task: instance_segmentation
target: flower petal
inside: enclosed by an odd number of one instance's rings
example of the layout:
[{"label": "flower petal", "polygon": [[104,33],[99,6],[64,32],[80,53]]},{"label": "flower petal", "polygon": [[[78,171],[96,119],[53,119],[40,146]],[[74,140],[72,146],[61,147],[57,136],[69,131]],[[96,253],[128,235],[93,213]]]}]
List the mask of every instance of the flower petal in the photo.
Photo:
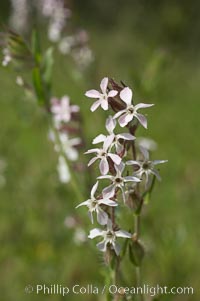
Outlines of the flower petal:
[{"label": "flower petal", "polygon": [[147,120],[145,116],[141,114],[137,113],[134,114],[134,115],[138,120],[143,127],[147,129]]},{"label": "flower petal", "polygon": [[153,163],[155,165],[159,164],[166,163],[169,161],[167,160],[154,160]]},{"label": "flower petal", "polygon": [[107,89],[108,83],[108,78],[106,77],[104,77],[101,82],[100,85],[102,91],[105,95]]},{"label": "flower petal", "polygon": [[133,118],[134,117],[133,114],[126,113],[122,115],[118,120],[119,123],[121,127],[125,127]]},{"label": "flower petal", "polygon": [[97,219],[98,223],[102,225],[106,225],[108,220],[108,216],[106,212],[105,212],[100,208],[98,208],[97,213]]},{"label": "flower petal", "polygon": [[109,90],[108,97],[115,97],[118,93],[119,92],[115,90],[111,90],[110,92]]},{"label": "flower petal", "polygon": [[101,99],[101,106],[103,110],[108,110],[108,100],[106,99]]},{"label": "flower petal", "polygon": [[126,87],[120,92],[120,98],[128,105],[130,105],[132,100],[132,90],[130,88]]},{"label": "flower petal", "polygon": [[109,165],[107,161],[106,157],[103,157],[100,162],[99,167],[100,171],[102,175],[106,175],[108,173],[109,169]]},{"label": "flower petal", "polygon": [[86,96],[90,98],[100,98],[101,94],[99,91],[95,90],[90,90],[86,92],[85,95]]},{"label": "flower petal", "polygon": [[120,134],[117,135],[118,140],[120,138],[126,140],[135,140],[136,138],[136,137],[128,133],[122,133]]},{"label": "flower petal", "polygon": [[102,204],[109,206],[113,206],[112,207],[118,206],[117,202],[113,201],[108,198],[106,198],[99,200],[99,202],[97,203]]},{"label": "flower petal", "polygon": [[102,192],[103,196],[104,199],[113,197],[115,193],[115,185],[111,184],[113,185],[107,186],[109,187],[104,188]]},{"label": "flower petal", "polygon": [[88,238],[92,239],[99,236],[103,236],[102,235],[104,231],[100,229],[96,228],[91,230],[89,235]]},{"label": "flower petal", "polygon": [[112,135],[107,136],[104,142],[103,147],[103,149],[106,153],[108,149],[111,145],[114,139],[115,135],[114,134],[110,134]]},{"label": "flower petal", "polygon": [[151,173],[156,176],[156,177],[160,182],[162,180],[160,175],[158,171],[156,169],[153,169],[152,171],[151,169]]},{"label": "flower petal", "polygon": [[93,139],[92,144],[97,144],[105,141],[106,137],[105,135],[101,134],[99,135],[95,138]]},{"label": "flower petal", "polygon": [[148,161],[149,159],[149,153],[147,149],[143,147],[140,147],[140,150],[142,154],[144,157],[145,161]]},{"label": "flower petal", "polygon": [[132,237],[132,234],[126,231],[122,230],[119,230],[115,232],[115,233],[117,237],[130,238]]},{"label": "flower petal", "polygon": [[126,161],[126,165],[136,165],[140,166],[140,162],[139,162],[135,160],[128,160],[130,161]]},{"label": "flower petal", "polygon": [[141,180],[139,178],[131,176],[126,176],[125,178],[124,176],[125,182],[141,182]]},{"label": "flower petal", "polygon": [[88,162],[88,166],[90,166],[99,158],[95,157],[93,158]]},{"label": "flower petal", "polygon": [[106,128],[110,135],[111,133],[112,135],[114,128],[115,130],[116,124],[116,120],[113,119],[112,116],[109,116],[106,121]]},{"label": "flower petal", "polygon": [[115,154],[109,153],[108,155],[116,165],[119,165],[120,164],[122,159],[121,160],[121,156],[120,158],[119,156]]},{"label": "flower petal", "polygon": [[110,175],[106,175],[104,176],[100,176],[96,178],[99,179],[108,179],[112,180],[113,178],[114,177]]},{"label": "flower petal", "polygon": [[101,104],[100,100],[98,100],[94,102],[90,108],[90,109],[93,113],[100,105]]},{"label": "flower petal", "polygon": [[76,206],[75,208],[79,208],[81,206],[87,205],[86,206],[90,204],[90,200],[86,200],[88,201],[85,201]]},{"label": "flower petal", "polygon": [[91,149],[85,152],[84,154],[96,153],[100,150],[97,148],[93,149]]},{"label": "flower petal", "polygon": [[117,256],[119,256],[121,249],[120,245],[116,242],[113,242],[112,244],[115,252]]},{"label": "flower petal", "polygon": [[115,119],[122,115],[122,114],[126,112],[125,108],[124,110],[122,110],[116,113],[113,117],[113,119]]},{"label": "flower petal", "polygon": [[115,169],[117,173],[117,176],[120,177],[123,172],[125,167],[125,163],[121,161],[119,165],[115,165]]},{"label": "flower petal", "polygon": [[98,187],[98,180],[93,186],[91,190],[91,198],[94,198],[94,195]]},{"label": "flower petal", "polygon": [[135,106],[136,111],[137,110],[141,108],[147,108],[153,106],[154,106],[154,104],[150,104],[140,103],[136,105]]},{"label": "flower petal", "polygon": [[96,245],[99,250],[103,252],[106,252],[107,245],[105,240],[101,242]]}]

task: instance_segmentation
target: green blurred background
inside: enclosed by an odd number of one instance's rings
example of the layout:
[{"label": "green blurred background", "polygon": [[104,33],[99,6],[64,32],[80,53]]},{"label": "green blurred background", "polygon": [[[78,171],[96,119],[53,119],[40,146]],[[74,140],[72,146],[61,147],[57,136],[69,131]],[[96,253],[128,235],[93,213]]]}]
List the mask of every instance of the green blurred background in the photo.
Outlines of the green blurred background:
[{"label": "green blurred background", "polygon": [[[199,158],[200,144],[199,134],[200,130],[199,114],[200,110],[200,1],[157,1],[111,0],[105,1],[93,0],[71,1],[74,26],[83,27],[90,33],[90,44],[96,59],[78,78],[71,60],[58,54],[54,70],[53,93],[58,96],[69,94],[73,102],[80,104],[83,117],[83,127],[87,133],[86,148],[90,148],[92,138],[103,131],[106,113],[99,110],[92,114],[88,112],[91,104],[83,95],[88,88],[98,88],[101,77],[108,76],[121,80],[134,89],[136,103],[140,101],[155,103],[155,107],[148,111],[149,131],[140,130],[140,135],[152,137],[160,146],[154,154],[154,159],[168,159],[169,163],[161,168],[162,182],[157,183],[150,203],[143,213],[142,224],[142,236],[147,252],[142,269],[143,282],[150,285],[158,284],[165,286],[193,286],[195,295],[163,296],[158,300],[195,301],[200,300],[200,262],[199,258],[200,238],[199,224],[200,208],[199,196],[200,178],[200,162]],[[10,67],[0,69],[0,118],[1,122],[0,141],[0,156],[8,163],[5,172],[6,184],[1,188],[0,217],[0,237],[1,241],[0,256],[1,268],[0,283],[1,301],[18,300],[100,300],[99,297],[87,295],[62,297],[57,295],[45,296],[33,294],[25,294],[24,289],[27,284],[52,284],[56,283],[70,286],[75,283],[103,285],[104,279],[101,272],[103,261],[92,240],[79,245],[74,243],[74,230],[66,227],[64,221],[67,216],[76,215],[81,221],[81,226],[88,231],[90,227],[84,208],[77,212],[74,208],[78,202],[71,187],[59,183],[56,170],[57,158],[52,145],[47,139],[47,132],[49,127],[47,115],[33,102],[27,101],[20,87],[15,85],[15,76]],[[10,11],[9,1],[1,1],[0,8],[1,24],[6,24]],[[126,264],[126,277],[130,284],[134,284],[134,267]],[[127,210],[127,219],[130,223],[132,218]]]}]

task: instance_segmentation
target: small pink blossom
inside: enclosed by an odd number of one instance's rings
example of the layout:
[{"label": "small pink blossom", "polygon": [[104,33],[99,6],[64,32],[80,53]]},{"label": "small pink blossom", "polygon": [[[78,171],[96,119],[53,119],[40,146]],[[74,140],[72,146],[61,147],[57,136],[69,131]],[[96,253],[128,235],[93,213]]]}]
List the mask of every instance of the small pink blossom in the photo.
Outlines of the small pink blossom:
[{"label": "small pink blossom", "polygon": [[143,108],[147,108],[152,106],[155,104],[148,104],[140,103],[134,106],[132,103],[132,91],[130,88],[126,87],[120,93],[120,97],[122,100],[126,105],[126,109],[124,109],[118,112],[114,115],[114,119],[118,118],[119,117],[118,121],[121,127],[125,127],[128,123],[132,121],[134,117],[137,118],[141,125],[145,128],[147,128],[147,120],[145,116],[137,112],[137,110]]},{"label": "small pink blossom", "polygon": [[96,156],[89,161],[88,166],[89,166],[95,162],[96,160],[100,159],[100,161],[99,168],[102,175],[106,175],[109,171],[109,167],[108,158],[109,158],[117,165],[119,165],[120,164],[122,159],[116,154],[114,154],[108,151],[108,149],[110,145],[111,138],[108,136],[105,140],[103,144],[103,148],[99,149],[97,148],[88,150],[85,154],[96,153]]},{"label": "small pink blossom", "polygon": [[97,214],[97,220],[99,224],[103,225],[107,224],[108,220],[108,215],[101,207],[102,204],[108,206],[114,207],[118,205],[117,203],[109,199],[104,197],[100,199],[98,199],[95,197],[95,193],[98,187],[98,182],[96,182],[96,183],[92,188],[91,192],[90,199],[87,200],[79,204],[76,208],[80,207],[81,206],[87,206],[89,210],[88,212],[91,222],[94,223],[93,212],[96,212]]},{"label": "small pink blossom", "polygon": [[119,255],[121,248],[119,244],[116,241],[118,237],[125,238],[131,238],[132,236],[132,234],[128,232],[123,230],[119,230],[115,231],[113,230],[111,221],[109,219],[108,221],[107,228],[106,230],[102,230],[97,228],[91,230],[89,235],[88,238],[92,239],[98,237],[98,236],[102,236],[104,240],[97,244],[97,247],[100,251],[105,252],[106,252],[108,244],[114,250],[117,256]]},{"label": "small pink blossom", "polygon": [[112,90],[107,93],[108,82],[108,78],[106,77],[102,79],[100,86],[102,92],[100,92],[96,90],[90,90],[85,93],[86,96],[90,98],[93,98],[98,99],[93,104],[90,109],[93,113],[99,106],[101,106],[103,110],[108,110],[108,98],[110,97],[114,97],[119,93],[115,90]]},{"label": "small pink blossom", "polygon": [[107,138],[108,137],[110,138],[110,144],[109,148],[111,149],[114,145],[116,150],[116,151],[119,155],[123,150],[124,149],[123,145],[120,142],[121,139],[126,140],[134,140],[135,138],[134,136],[128,133],[124,133],[116,134],[115,135],[114,130],[116,126],[116,120],[111,117],[113,116],[109,116],[106,121],[106,128],[109,134],[109,136],[104,135],[102,134],[99,135],[95,138],[94,139],[92,143],[95,144],[102,142],[104,142]]},{"label": "small pink blossom", "polygon": [[127,165],[133,165],[137,167],[138,169],[139,170],[135,171],[133,175],[138,177],[141,179],[144,174],[146,178],[145,181],[146,188],[148,186],[149,180],[149,176],[152,175],[154,175],[160,182],[161,178],[160,175],[158,171],[155,167],[157,164],[162,164],[168,162],[168,160],[156,160],[150,161],[149,158],[149,153],[145,148],[141,147],[140,148],[140,149],[144,158],[144,160],[131,160],[126,162]]},{"label": "small pink blossom", "polygon": [[54,115],[55,124],[60,125],[60,123],[64,122],[66,123],[70,121],[72,113],[80,112],[79,111],[79,106],[75,105],[70,105],[70,100],[68,96],[63,96],[59,101],[57,98],[53,98],[51,102],[52,103],[51,110],[51,111]]}]

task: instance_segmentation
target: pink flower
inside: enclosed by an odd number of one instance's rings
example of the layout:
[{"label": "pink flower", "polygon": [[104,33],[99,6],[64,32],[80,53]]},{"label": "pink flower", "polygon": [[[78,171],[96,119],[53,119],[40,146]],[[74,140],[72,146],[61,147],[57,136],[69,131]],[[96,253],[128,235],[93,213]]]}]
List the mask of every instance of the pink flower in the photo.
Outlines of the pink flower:
[{"label": "pink flower", "polygon": [[147,120],[145,116],[137,112],[138,109],[143,108],[147,108],[152,106],[155,104],[148,104],[140,103],[134,106],[132,103],[132,91],[130,88],[126,87],[120,93],[120,97],[124,103],[126,103],[127,106],[126,109],[124,109],[118,112],[114,115],[114,119],[119,117],[119,119],[118,120],[121,127],[125,127],[129,122],[133,120],[134,117],[138,119],[138,120],[144,128],[147,128]]},{"label": "pink flower", "polygon": [[102,199],[98,199],[95,197],[95,193],[98,187],[98,182],[96,182],[96,183],[92,188],[91,192],[90,199],[87,200],[79,204],[76,208],[77,208],[84,205],[88,207],[89,211],[88,211],[91,222],[94,223],[93,215],[93,211],[97,213],[97,220],[99,224],[103,225],[107,224],[108,220],[108,215],[101,207],[102,204],[107,206],[111,206],[114,207],[118,205],[117,203],[113,201],[108,198],[103,197]]},{"label": "pink flower", "polygon": [[149,179],[150,175],[154,175],[158,180],[162,180],[158,171],[155,167],[158,164],[162,164],[168,162],[168,160],[158,160],[150,161],[149,158],[149,151],[142,147],[140,147],[140,149],[144,158],[144,160],[131,160],[126,162],[127,165],[133,165],[137,167],[138,169],[139,170],[135,171],[133,175],[140,178],[141,179],[144,174],[146,178],[145,181],[145,185],[147,188],[149,181]]},{"label": "pink flower", "polygon": [[100,86],[102,93],[96,90],[90,90],[85,93],[86,96],[90,98],[93,98],[98,99],[93,104],[90,109],[93,113],[99,106],[101,106],[103,110],[108,110],[108,98],[110,97],[114,97],[119,93],[115,90],[112,90],[107,93],[108,82],[108,78],[106,77],[102,79]]},{"label": "pink flower", "polygon": [[63,96],[60,101],[58,99],[54,98],[53,97],[52,102],[51,111],[54,115],[55,124],[60,125],[61,122],[69,122],[71,119],[71,114],[79,111],[79,107],[76,105],[70,105],[70,100],[68,96]]},{"label": "pink flower", "polygon": [[100,159],[100,161],[99,168],[102,175],[106,175],[109,171],[109,167],[108,158],[109,158],[117,165],[119,165],[121,162],[121,158],[116,154],[115,154],[108,152],[108,149],[110,145],[111,137],[108,136],[104,142],[103,144],[103,148],[102,149],[98,149],[98,148],[88,150],[85,154],[96,153],[96,156],[89,161],[88,166],[89,166],[95,162],[96,160]]},{"label": "pink flower", "polygon": [[111,221],[109,219],[108,221],[107,228],[106,230],[102,230],[97,228],[91,230],[89,236],[87,237],[91,239],[95,238],[99,236],[103,237],[103,240],[97,244],[98,249],[103,252],[106,252],[108,244],[114,250],[117,256],[119,255],[121,249],[119,244],[116,241],[118,237],[125,238],[131,238],[132,236],[132,234],[128,232],[123,230],[119,230],[115,231],[113,230]]},{"label": "pink flower", "polygon": [[102,142],[103,142],[109,137],[110,137],[110,150],[114,145],[115,147],[116,151],[119,155],[123,150],[124,148],[123,146],[120,142],[120,140],[134,140],[135,138],[134,136],[128,133],[124,133],[116,134],[115,135],[114,130],[116,126],[116,120],[113,119],[112,116],[109,116],[106,121],[106,128],[109,134],[109,136],[107,136],[102,134],[98,135],[96,138],[94,138],[92,143],[95,144]]}]

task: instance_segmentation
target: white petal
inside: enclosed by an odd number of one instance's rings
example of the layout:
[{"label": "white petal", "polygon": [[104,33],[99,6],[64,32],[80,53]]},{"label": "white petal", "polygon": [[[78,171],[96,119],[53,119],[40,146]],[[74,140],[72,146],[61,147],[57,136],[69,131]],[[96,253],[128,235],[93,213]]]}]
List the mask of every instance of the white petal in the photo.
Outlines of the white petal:
[{"label": "white petal", "polygon": [[112,244],[114,249],[117,256],[119,256],[121,249],[120,245],[116,242],[113,242]]},{"label": "white petal", "polygon": [[138,120],[143,127],[147,129],[147,120],[145,116],[141,114],[137,113],[134,114],[134,115]]},{"label": "white petal", "polygon": [[107,130],[110,134],[114,132],[113,131],[116,126],[116,120],[113,119],[112,116],[109,116],[106,121],[106,128]]},{"label": "white petal", "polygon": [[117,237],[130,238],[132,237],[132,234],[128,232],[123,230],[118,230],[120,231],[116,231],[115,233]]},{"label": "white petal", "polygon": [[85,201],[76,206],[75,208],[79,208],[80,206],[84,206],[84,205],[88,206],[90,204],[90,200],[86,200],[88,201]]},{"label": "white petal", "polygon": [[100,98],[101,94],[99,91],[95,90],[90,90],[86,92],[85,95],[86,96],[92,98]]},{"label": "white petal", "polygon": [[106,175],[104,176],[100,176],[96,178],[99,179],[108,179],[112,180],[113,178],[114,177],[110,175]]},{"label": "white petal", "polygon": [[80,107],[77,105],[72,105],[70,106],[71,112],[74,112],[75,113],[80,111]]},{"label": "white petal", "polygon": [[91,198],[94,198],[94,195],[98,187],[98,180],[93,186],[91,190]]},{"label": "white petal", "polygon": [[125,108],[124,110],[122,110],[116,113],[113,117],[113,119],[115,119],[122,115],[122,114],[126,112]]},{"label": "white petal", "polygon": [[109,153],[108,155],[116,165],[119,165],[120,164],[122,159],[121,160],[121,156],[120,158],[119,156],[115,154]]},{"label": "white petal", "polygon": [[149,153],[147,149],[143,147],[140,147],[140,150],[144,157],[145,161],[148,161],[149,159]]},{"label": "white petal", "polygon": [[99,250],[103,252],[106,252],[106,249],[107,245],[105,240],[101,242],[96,245]]},{"label": "white petal", "polygon": [[140,103],[136,105],[135,106],[136,111],[137,110],[141,108],[147,108],[153,106],[154,106],[154,104],[150,104]]},{"label": "white petal", "polygon": [[107,89],[108,83],[108,78],[106,77],[104,77],[101,82],[100,85],[102,91],[105,95]]},{"label": "white petal", "polygon": [[96,228],[91,230],[89,235],[88,238],[92,239],[99,236],[102,236],[102,234],[104,231],[100,229]]},{"label": "white petal", "polygon": [[154,160],[153,163],[155,165],[159,164],[166,163],[169,161],[167,160]]},{"label": "white petal", "polygon": [[125,140],[135,140],[136,138],[136,137],[128,133],[120,133],[122,134],[118,134],[117,137],[118,139],[121,138]]},{"label": "white petal", "polygon": [[156,169],[152,169],[154,170],[151,170],[151,173],[155,175],[158,180],[161,181],[161,177],[159,173]]},{"label": "white petal", "polygon": [[101,104],[100,100],[98,100],[94,102],[90,108],[90,109],[93,113],[100,105]]},{"label": "white petal", "polygon": [[111,145],[114,139],[115,135],[114,134],[110,134],[112,135],[107,136],[104,142],[103,147],[103,149],[106,153],[108,149]]},{"label": "white petal", "polygon": [[130,160],[126,162],[126,165],[136,165],[140,166],[140,163],[138,161],[134,160]]},{"label": "white petal", "polygon": [[97,148],[93,149],[91,149],[85,152],[84,154],[97,153],[98,153],[99,149]]},{"label": "white petal", "polygon": [[103,204],[108,206],[112,206],[113,207],[118,206],[117,202],[113,201],[108,198],[104,198],[104,199],[99,200],[99,204]]},{"label": "white petal", "polygon": [[93,158],[88,162],[88,166],[90,166],[99,158],[95,157]]},{"label": "white petal", "polygon": [[111,184],[113,185],[107,186],[109,187],[104,188],[102,192],[104,200],[106,198],[110,198],[114,196],[115,192],[115,185]]},{"label": "white petal", "polygon": [[100,207],[97,212],[97,219],[98,223],[102,225],[106,225],[108,220],[108,216],[106,212],[104,212]]},{"label": "white petal", "polygon": [[70,161],[76,161],[78,158],[79,154],[77,150],[75,148],[71,147],[71,149],[69,146],[68,148],[65,152],[67,157]]},{"label": "white petal", "polygon": [[99,135],[95,138],[94,138],[92,142],[93,144],[97,144],[105,141],[106,137],[105,135],[101,134]]},{"label": "white petal", "polygon": [[125,166],[124,162],[121,161],[119,165],[115,165],[115,169],[119,177],[120,175],[121,177],[121,173],[122,174],[125,167]]},{"label": "white petal", "polygon": [[120,98],[128,105],[130,105],[132,100],[132,90],[130,88],[126,87],[120,92]]},{"label": "white petal", "polygon": [[110,92],[109,90],[108,97],[115,97],[118,93],[119,92],[115,90],[111,90]]},{"label": "white petal", "polygon": [[108,219],[107,226],[107,230],[108,230],[112,231],[113,229],[113,227],[111,219]]},{"label": "white petal", "polygon": [[69,140],[68,141],[71,146],[73,146],[77,145],[81,143],[81,138],[77,137],[78,138],[73,138]]},{"label": "white petal", "polygon": [[100,162],[99,167],[100,171],[102,175],[106,175],[108,173],[109,169],[109,165],[106,158],[104,157],[103,157]]},{"label": "white petal", "polygon": [[88,210],[88,215],[90,220],[92,224],[94,223],[93,212],[89,211]]},{"label": "white petal", "polygon": [[133,114],[126,113],[122,115],[118,120],[119,123],[121,127],[125,127],[133,118]]},{"label": "white petal", "polygon": [[101,99],[101,106],[103,110],[108,110],[108,100],[106,99]]},{"label": "white petal", "polygon": [[140,182],[141,180],[139,178],[131,176],[127,176],[123,179],[125,179],[125,182],[130,182],[128,181],[135,182]]}]

